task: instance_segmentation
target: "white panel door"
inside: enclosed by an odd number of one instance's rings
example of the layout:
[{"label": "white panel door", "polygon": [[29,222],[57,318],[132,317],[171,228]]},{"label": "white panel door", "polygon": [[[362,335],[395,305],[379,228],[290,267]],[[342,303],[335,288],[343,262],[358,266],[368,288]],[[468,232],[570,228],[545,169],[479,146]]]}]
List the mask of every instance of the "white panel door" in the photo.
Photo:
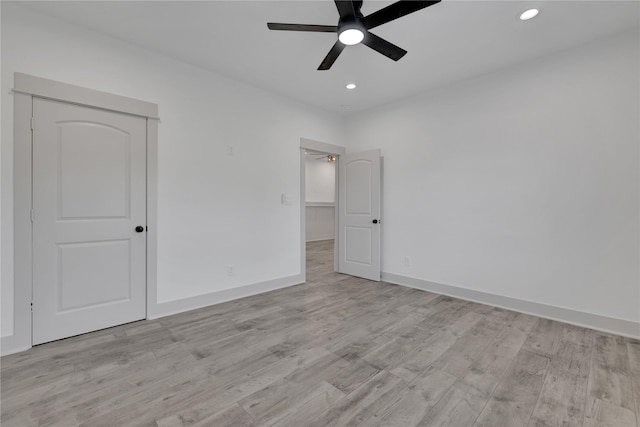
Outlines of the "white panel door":
[{"label": "white panel door", "polygon": [[380,150],[373,150],[357,153],[350,153],[340,157],[339,190],[340,203],[339,208],[339,272],[376,281],[380,281],[380,193],[381,189]]},{"label": "white panel door", "polygon": [[129,115],[34,98],[33,163],[33,345],[146,318],[146,119]]}]

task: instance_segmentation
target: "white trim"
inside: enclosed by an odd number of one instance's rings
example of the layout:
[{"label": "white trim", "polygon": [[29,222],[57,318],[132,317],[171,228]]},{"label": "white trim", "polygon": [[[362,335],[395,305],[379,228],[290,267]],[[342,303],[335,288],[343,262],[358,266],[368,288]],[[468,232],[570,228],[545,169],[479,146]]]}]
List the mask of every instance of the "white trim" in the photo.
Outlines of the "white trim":
[{"label": "white trim", "polygon": [[345,147],[325,143],[305,138],[300,138],[300,148],[315,151],[322,153],[330,154],[335,155],[345,155]]},{"label": "white trim", "polygon": [[27,350],[31,348],[31,344],[27,345],[21,345],[20,343],[16,343],[15,335],[7,335],[9,336],[4,336],[0,338],[0,356],[4,356],[20,352]]},{"label": "white trim", "polygon": [[158,138],[158,120],[147,120],[147,225],[146,239],[147,243],[146,252],[147,257],[146,260],[147,264],[146,268],[147,318],[153,313],[157,311],[157,232],[158,228],[157,213],[157,182],[158,148],[157,144]]},{"label": "white trim", "polygon": [[532,301],[519,299],[455,286],[437,283],[391,273],[382,272],[382,280],[389,283],[427,291],[502,308],[553,320],[623,336],[640,339],[640,322],[636,322],[560,307]]},{"label": "white trim", "polygon": [[315,239],[307,240],[307,243],[314,242],[324,241],[333,240],[331,241],[336,240],[332,237],[322,237]]},{"label": "white trim", "polygon": [[305,205],[307,207],[335,207],[335,202],[306,202]]},{"label": "white trim", "polygon": [[160,303],[156,304],[156,310],[153,314],[148,316],[149,319],[154,319],[205,307],[259,294],[304,283],[304,276],[300,275],[295,275],[242,286],[240,287],[227,289],[177,300]]},{"label": "white trim", "polygon": [[343,161],[343,155],[338,155],[335,160],[334,197],[334,267],[334,271],[339,273],[339,264],[340,248],[338,243],[338,239],[340,234],[339,213],[340,211],[339,199],[340,193],[340,174],[341,164]]},{"label": "white trim", "polygon": [[14,177],[13,188],[14,211],[13,220],[14,235],[13,244],[14,268],[13,330],[10,341],[3,338],[3,346],[2,351],[4,355],[6,345],[16,351],[23,350],[32,346],[32,320],[31,311],[32,289],[32,226],[31,219],[32,177],[32,137],[31,128],[32,106],[32,96],[15,92],[14,97],[14,117],[13,128],[14,134],[13,173]]},{"label": "white trim", "polygon": [[[306,199],[306,159],[305,148],[301,146],[299,152],[300,150],[300,241],[301,239],[300,248],[300,274],[304,282],[306,282],[306,205],[305,201]],[[301,139],[301,145],[302,143],[302,137]]]},{"label": "white trim", "polygon": [[14,211],[13,225],[14,231],[14,293],[13,312],[14,318],[13,335],[3,337],[0,342],[2,354],[26,350],[32,346],[32,319],[30,306],[32,298],[32,225],[30,219],[32,196],[32,143],[31,120],[34,97],[50,99],[67,103],[123,113],[147,118],[147,225],[150,231],[147,236],[147,313],[154,310],[157,291],[156,277],[157,261],[157,136],[158,132],[157,105],[146,102],[94,90],[19,73],[14,73],[14,148],[13,163],[14,181],[13,185]]},{"label": "white trim", "polygon": [[57,100],[69,103],[92,107],[139,116],[156,119],[158,118],[158,106],[155,104],[135,99],[87,88],[77,86],[16,72],[14,75],[14,93],[21,93],[48,99]]}]

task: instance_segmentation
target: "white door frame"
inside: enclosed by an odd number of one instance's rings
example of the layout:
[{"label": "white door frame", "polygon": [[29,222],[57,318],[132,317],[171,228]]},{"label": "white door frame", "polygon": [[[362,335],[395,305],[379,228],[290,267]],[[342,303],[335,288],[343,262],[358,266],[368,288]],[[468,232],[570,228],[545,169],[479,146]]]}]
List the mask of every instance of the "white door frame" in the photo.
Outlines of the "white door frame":
[{"label": "white door frame", "polygon": [[147,234],[147,254],[146,258],[147,276],[147,318],[152,317],[156,309],[157,301],[157,154],[158,108],[156,104],[20,73],[15,73],[13,94],[14,98],[14,151],[13,155],[14,227],[14,295],[13,304],[14,316],[13,335],[2,338],[3,353],[16,352],[32,347],[32,319],[31,312],[32,290],[32,225],[31,220],[32,198],[32,139],[31,124],[34,97],[53,100],[139,116],[147,119]]},{"label": "white door frame", "polygon": [[[338,212],[339,212],[339,175],[340,156],[345,155],[345,148],[340,146],[325,143],[304,138],[300,138],[300,172],[301,176],[300,181],[300,220],[301,232],[300,230],[301,240],[300,250],[301,256],[301,275],[306,283],[306,190],[305,186],[306,164],[305,150],[309,150],[329,154],[336,156],[335,168],[336,172],[334,200],[335,200],[334,241],[336,243],[339,236]],[[338,245],[334,243],[334,271],[338,271],[338,261],[339,257],[338,250]]]}]

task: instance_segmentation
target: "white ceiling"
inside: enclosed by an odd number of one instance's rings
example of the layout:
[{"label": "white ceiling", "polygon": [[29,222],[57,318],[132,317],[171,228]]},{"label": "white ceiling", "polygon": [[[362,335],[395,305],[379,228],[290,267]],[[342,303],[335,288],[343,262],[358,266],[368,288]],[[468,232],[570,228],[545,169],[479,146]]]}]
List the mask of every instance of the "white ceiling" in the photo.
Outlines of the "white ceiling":
[{"label": "white ceiling", "polygon": [[[184,61],[249,84],[331,111],[347,114],[390,102],[419,92],[542,56],[640,25],[640,3],[636,1],[513,1],[466,1],[448,0],[378,27],[372,32],[407,50],[408,54],[397,63],[362,45],[346,47],[330,71],[317,71],[318,66],[336,40],[336,34],[280,31],[269,31],[265,22],[302,23],[336,25],[339,16],[333,1],[234,1],[86,1],[76,2],[54,1],[21,3],[27,7]],[[365,16],[393,2],[389,1],[365,0],[362,11]],[[542,11],[537,18],[522,23],[517,17],[528,7],[537,7]],[[344,88],[347,82],[357,82],[358,88],[350,92]]]}]

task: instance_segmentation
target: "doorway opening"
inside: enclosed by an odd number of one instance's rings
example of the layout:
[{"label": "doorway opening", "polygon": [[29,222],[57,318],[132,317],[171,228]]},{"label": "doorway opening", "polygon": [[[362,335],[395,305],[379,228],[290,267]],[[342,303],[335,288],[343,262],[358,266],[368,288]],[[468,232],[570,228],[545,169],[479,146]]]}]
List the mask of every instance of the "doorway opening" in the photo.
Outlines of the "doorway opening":
[{"label": "doorway opening", "polygon": [[340,156],[344,155],[345,151],[344,147],[337,146],[307,139],[301,137],[300,150],[300,160],[301,182],[300,190],[301,226],[301,274],[305,280],[321,280],[321,276],[331,274],[338,271],[338,216],[339,195],[338,190],[338,180]]},{"label": "doorway opening", "polygon": [[337,174],[336,170],[337,156],[324,152],[305,150],[305,234],[306,256],[306,268],[307,278],[312,281],[321,281],[324,276],[334,271],[336,225],[336,178]]},{"label": "doorway opening", "polygon": [[[301,180],[300,193],[301,277],[307,282],[307,246],[324,254],[319,257],[331,258],[330,249],[333,245],[333,270],[322,270],[322,265],[318,266],[323,275],[335,272],[360,277],[374,281],[380,281],[381,261],[380,253],[381,197],[381,158],[379,149],[345,154],[345,148],[309,140],[301,139],[300,150],[300,162]],[[325,185],[323,190],[311,189],[307,198],[306,171],[308,164],[310,170],[323,163],[333,163],[333,196],[320,201],[314,200],[315,194],[330,194]],[[309,224],[307,222],[307,208],[333,208],[333,237],[325,232],[330,226],[326,222],[322,225],[317,222],[321,219],[331,220],[331,213],[311,214]],[[311,242],[321,240],[333,240],[334,244],[327,242],[324,248],[319,244],[307,243],[307,239]]]}]

